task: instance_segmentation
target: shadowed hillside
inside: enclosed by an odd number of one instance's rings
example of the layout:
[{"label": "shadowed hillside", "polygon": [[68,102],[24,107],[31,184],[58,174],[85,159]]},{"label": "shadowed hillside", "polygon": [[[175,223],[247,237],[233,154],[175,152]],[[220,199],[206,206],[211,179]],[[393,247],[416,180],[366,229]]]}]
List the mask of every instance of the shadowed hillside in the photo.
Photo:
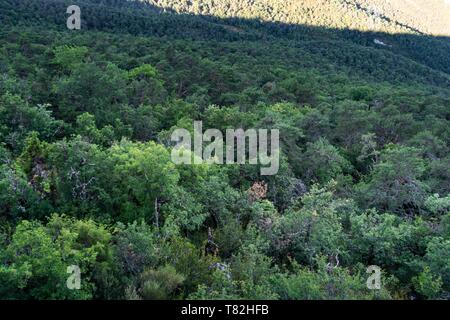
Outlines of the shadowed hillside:
[{"label": "shadowed hillside", "polygon": [[[306,25],[292,25],[281,23],[268,23],[255,20],[237,19],[223,19],[212,16],[198,16],[164,13],[157,7],[136,2],[117,0],[89,1],[83,0],[78,2],[83,7],[82,31],[94,30],[152,36],[199,40],[212,40],[222,42],[247,41],[267,41],[270,45],[277,44],[284,46],[295,47],[314,55],[318,54],[337,67],[355,63],[354,73],[367,72],[369,77],[374,76],[381,80],[392,81],[398,72],[403,82],[411,78],[417,78],[418,74],[432,83],[448,85],[448,74],[450,74],[450,41],[446,38],[435,38],[423,35],[392,34],[323,28]],[[41,25],[48,22],[49,27],[64,31],[67,17],[65,10],[71,1],[48,0],[44,1],[19,0],[21,1],[2,0],[0,4],[3,14],[2,18],[5,24]]]}]

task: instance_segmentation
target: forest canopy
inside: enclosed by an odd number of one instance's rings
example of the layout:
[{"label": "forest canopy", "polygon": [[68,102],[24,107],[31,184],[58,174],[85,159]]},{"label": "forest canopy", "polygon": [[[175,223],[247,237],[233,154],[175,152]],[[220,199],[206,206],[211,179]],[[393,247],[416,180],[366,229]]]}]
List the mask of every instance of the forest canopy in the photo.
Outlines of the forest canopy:
[{"label": "forest canopy", "polygon": [[[67,1],[0,0],[0,221],[0,299],[448,299],[450,295],[450,45],[448,39],[417,33],[401,34],[361,31],[227,17],[166,13],[147,4],[119,1],[79,1],[83,17],[81,30],[67,30]],[[202,121],[206,128],[263,128],[280,130],[281,155],[278,174],[264,177],[256,165],[176,165],[171,159],[173,144],[169,136],[175,128],[192,128],[193,121]],[[377,266],[382,269],[380,290],[367,288],[368,266]],[[69,266],[80,268],[81,286],[77,291],[66,286]],[[380,46],[373,39],[385,41],[389,46]]]}]

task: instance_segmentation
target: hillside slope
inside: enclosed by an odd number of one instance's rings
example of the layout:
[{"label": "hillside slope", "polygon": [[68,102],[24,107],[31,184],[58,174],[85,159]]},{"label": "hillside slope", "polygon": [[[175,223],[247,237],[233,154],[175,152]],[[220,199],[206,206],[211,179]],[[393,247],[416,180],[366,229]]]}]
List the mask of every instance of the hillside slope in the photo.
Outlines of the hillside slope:
[{"label": "hillside slope", "polygon": [[[332,10],[331,2],[327,5],[315,7],[308,11],[311,17],[319,14],[325,27],[311,26],[313,19],[301,14],[290,14],[278,19],[288,21],[292,16],[307,20],[305,24],[265,22],[248,18],[230,18],[238,14],[250,17],[254,17],[265,12],[275,12],[274,15],[281,15],[285,12],[294,12],[307,9],[292,1],[293,10],[282,7],[264,7],[260,1],[244,2],[227,6],[227,2],[214,2],[210,5],[199,5],[205,3],[196,1],[187,6],[185,2],[169,1],[159,1],[153,5],[139,1],[105,0],[99,1],[81,0],[77,2],[82,9],[82,31],[95,31],[112,32],[120,34],[127,33],[138,35],[221,42],[262,41],[271,47],[278,46],[289,48],[297,48],[298,52],[304,51],[317,57],[317,68],[323,68],[325,60],[336,68],[350,67],[349,74],[360,75],[367,80],[371,78],[380,81],[392,81],[396,79],[402,81],[426,83],[447,87],[450,76],[450,41],[446,38],[415,34],[393,34],[378,32],[366,32],[336,28],[331,21],[327,21],[327,10]],[[59,0],[22,0],[18,1],[0,0],[0,19],[6,30],[7,25],[18,25],[41,26],[66,32],[66,8],[72,2]],[[189,10],[203,15],[173,14],[173,10],[178,11]],[[170,5],[172,9],[164,14],[161,8],[165,4]],[[346,12],[360,12],[346,9],[335,5]],[[348,16],[348,21],[361,21]],[[281,2],[276,1],[269,2],[281,6]],[[342,21],[346,20],[343,12]],[[242,6],[246,4],[245,11]]]},{"label": "hillside slope", "polygon": [[450,5],[444,0],[320,0],[223,0],[140,0],[159,7],[175,10],[176,12],[225,17],[256,18],[266,21],[281,22],[293,24],[301,24],[339,28],[353,29],[363,31],[374,31],[394,33],[418,33],[438,35],[450,35]]},{"label": "hillside slope", "polygon": [[[0,299],[185,300],[285,300],[450,299],[450,40],[426,34],[418,22],[411,28],[409,20],[382,18],[386,32],[351,30],[344,23],[367,29],[363,7],[340,1],[209,1],[211,5],[188,9],[201,2],[170,2],[172,10],[160,9],[168,0],[152,4],[122,0],[76,0],[81,10],[81,30],[67,29],[67,8],[74,0],[0,0]],[[279,150],[275,150],[271,132],[270,157],[277,174],[262,175],[263,164],[212,164],[209,160],[200,165],[176,164],[173,158],[175,129],[193,130],[195,121],[202,121],[202,128],[227,133],[231,128],[279,130]],[[380,291],[367,287],[368,272],[374,265],[382,269]],[[68,284],[68,270],[78,267],[83,282],[78,291]],[[259,152],[264,146],[259,130]],[[220,148],[213,153],[219,161]]]}]

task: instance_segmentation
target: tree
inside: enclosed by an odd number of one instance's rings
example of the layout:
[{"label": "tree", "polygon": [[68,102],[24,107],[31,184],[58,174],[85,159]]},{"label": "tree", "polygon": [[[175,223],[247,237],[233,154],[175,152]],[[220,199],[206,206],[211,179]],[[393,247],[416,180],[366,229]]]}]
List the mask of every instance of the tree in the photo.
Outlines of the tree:
[{"label": "tree", "polygon": [[110,124],[100,129],[97,128],[95,121],[95,117],[88,113],[83,113],[77,117],[76,121],[77,133],[86,141],[92,144],[95,144],[103,146],[113,145],[112,144],[115,139],[115,134],[114,129]]},{"label": "tree", "polygon": [[429,299],[437,299],[442,292],[442,279],[439,277],[435,277],[431,272],[429,267],[425,267],[423,272],[418,276],[413,278],[412,281],[414,285],[416,291],[423,296]]},{"label": "tree", "polygon": [[0,164],[0,186],[1,190],[0,195],[0,224],[9,222],[14,224],[23,219],[43,218],[52,210],[52,206],[47,201],[43,201],[43,196],[31,186],[28,182],[27,176],[20,167],[6,164]]},{"label": "tree", "polygon": [[382,299],[390,299],[391,297],[387,289],[383,288],[378,292],[371,291],[367,289],[365,276],[359,272],[353,274],[347,269],[340,266],[334,266],[331,271],[326,262],[326,258],[318,259],[318,270],[312,270],[307,267],[303,267],[293,262],[293,272],[276,275],[273,280],[274,291],[279,295],[281,300],[359,300]]},{"label": "tree", "polygon": [[140,276],[140,287],[139,291],[144,299],[149,300],[167,300],[184,281],[184,277],[176,272],[175,268],[169,265],[159,268],[156,270],[145,270]]},{"label": "tree", "polygon": [[160,78],[159,74],[156,68],[148,64],[145,64],[128,71],[128,78],[130,82],[128,89],[128,96],[131,97],[131,104],[134,106],[138,106],[146,104],[155,104],[163,102],[164,99],[167,94],[164,88],[164,82]]},{"label": "tree", "polygon": [[302,174],[306,181],[310,182],[325,183],[347,172],[351,169],[350,163],[342,156],[340,154],[338,149],[330,144],[326,139],[320,139],[313,143],[308,143],[306,150],[301,157],[301,162]]},{"label": "tree", "polygon": [[69,46],[65,45],[56,47],[53,51],[54,55],[54,63],[58,65],[62,70],[67,71],[71,71],[80,64],[83,63],[88,52],[88,47],[83,47]]},{"label": "tree", "polygon": [[77,116],[84,112],[88,112],[94,115],[96,120],[100,126],[113,123],[118,116],[118,109],[120,105],[127,102],[125,90],[127,81],[126,72],[115,65],[111,63],[102,68],[93,63],[83,63],[75,66],[73,71],[69,75],[61,77],[55,84],[53,90],[58,98],[59,103],[57,107],[59,116],[68,122],[74,122]]},{"label": "tree", "polygon": [[320,255],[325,255],[332,259],[340,255],[341,257],[346,255],[346,241],[341,222],[341,218],[338,215],[338,209],[342,204],[338,201],[334,201],[332,192],[314,186],[312,190],[301,198],[302,207],[293,206],[280,218],[277,226],[275,226],[276,237],[273,241],[273,245],[278,254],[283,253],[290,255],[300,262],[310,264]]},{"label": "tree", "polygon": [[379,162],[374,167],[367,179],[356,186],[361,204],[366,207],[375,207],[384,210],[400,214],[409,215],[420,213],[429,188],[420,178],[424,172],[425,168],[423,159],[419,157],[417,149],[395,145],[390,145],[382,151]]},{"label": "tree", "polygon": [[37,133],[41,138],[49,141],[59,137],[64,132],[65,124],[61,121],[54,118],[48,104],[43,104],[36,106],[31,106],[19,96],[8,93],[0,96],[0,139],[6,143],[13,150],[17,153],[22,147],[27,135],[33,131]]},{"label": "tree", "polygon": [[107,153],[98,146],[94,144],[90,144],[79,137],[76,137],[69,141],[61,141],[53,145],[48,155],[47,163],[51,171],[52,183],[51,188],[55,204],[60,208],[60,210],[71,216],[81,217],[90,216],[99,219],[108,219],[113,215],[112,204],[112,196],[110,183],[111,179],[112,166],[107,160]]},{"label": "tree", "polygon": [[387,213],[379,213],[373,210],[363,213],[355,213],[350,216],[350,228],[349,233],[353,239],[349,245],[352,250],[351,255],[353,262],[360,261],[368,265],[376,265],[380,267],[394,275],[402,281],[407,282],[414,276],[419,273],[420,259],[425,254],[426,246],[426,237],[432,235],[422,218],[417,218],[411,223],[395,215]]},{"label": "tree", "polygon": [[[93,284],[100,269],[108,268],[110,261],[109,233],[105,228],[91,221],[77,221],[63,216],[53,215],[46,226],[40,223],[24,220],[19,223],[7,246],[0,248],[0,256],[4,262],[0,265],[0,282],[3,284],[0,289],[0,296],[6,299],[89,299],[96,296],[96,289],[101,288],[101,283]],[[78,266],[81,270],[82,281],[80,290],[71,290],[66,285],[69,275],[66,268],[73,265]]]},{"label": "tree", "polygon": [[429,266],[431,273],[438,277],[442,278],[442,287],[446,292],[450,292],[450,240],[439,237],[436,237],[431,239],[427,245],[425,260],[426,265]]},{"label": "tree", "polygon": [[173,193],[179,180],[179,174],[171,161],[169,153],[164,147],[153,142],[143,143],[134,143],[124,140],[119,143],[111,147],[107,154],[113,166],[111,179],[114,183],[112,189],[115,203],[120,209],[118,217],[119,221],[128,222],[142,218],[146,221],[152,221],[156,226],[160,226],[162,222],[160,214],[160,204],[170,200]]}]

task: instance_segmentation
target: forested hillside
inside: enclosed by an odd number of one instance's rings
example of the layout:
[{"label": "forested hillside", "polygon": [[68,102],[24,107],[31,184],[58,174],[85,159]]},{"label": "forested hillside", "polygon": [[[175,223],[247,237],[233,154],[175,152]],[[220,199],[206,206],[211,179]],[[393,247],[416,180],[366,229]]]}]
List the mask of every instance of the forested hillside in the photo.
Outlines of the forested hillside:
[{"label": "forested hillside", "polygon": [[[378,28],[370,28],[362,16],[364,10],[345,10],[355,2],[364,5],[370,1],[273,1],[211,1],[78,1],[82,19],[81,30],[66,29],[68,0],[0,0],[0,299],[449,299],[450,291],[450,39],[436,36],[445,28],[413,19],[406,8],[393,23],[399,1],[390,3]],[[279,174],[263,177],[257,165],[175,165],[171,159],[171,133],[176,127],[191,130],[195,120],[202,120],[205,128],[257,128],[280,129],[281,155]],[[372,265],[382,268],[382,285],[380,290],[368,290],[366,268]],[[66,286],[68,266],[78,266],[81,271],[81,288],[75,291]],[[327,16],[334,4],[341,10]],[[348,18],[351,24],[338,24]]]}]

